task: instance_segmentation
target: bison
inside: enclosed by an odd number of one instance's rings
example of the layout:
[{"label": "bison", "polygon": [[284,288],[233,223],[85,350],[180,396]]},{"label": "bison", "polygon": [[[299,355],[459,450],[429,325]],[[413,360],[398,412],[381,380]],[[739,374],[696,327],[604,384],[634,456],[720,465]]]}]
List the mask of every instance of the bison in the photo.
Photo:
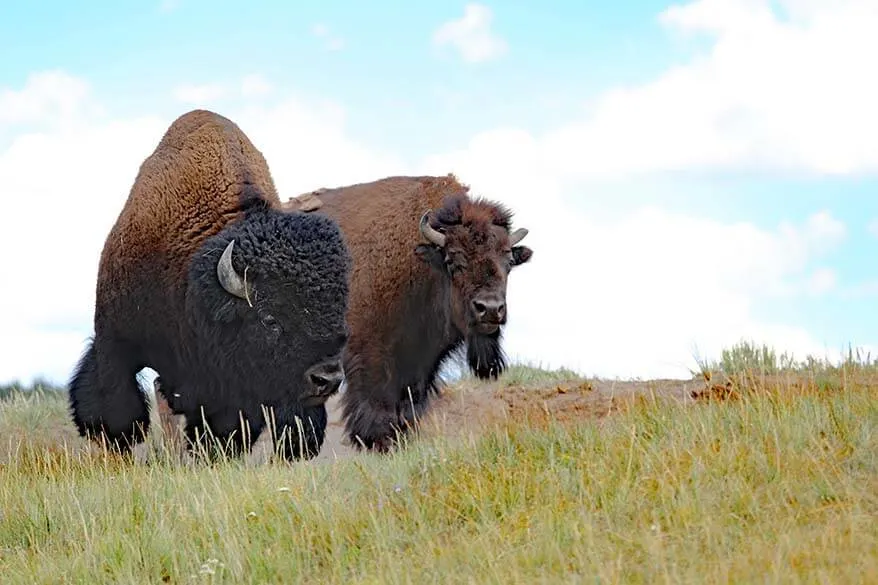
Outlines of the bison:
[{"label": "bison", "polygon": [[341,355],[349,333],[346,321],[351,258],[337,224],[328,217],[283,210],[265,159],[236,124],[221,115],[205,110],[192,110],[176,119],[141,166],[122,210],[104,243],[97,279],[93,334],[68,383],[72,418],[81,436],[108,443],[123,452],[143,441],[150,427],[148,402],[134,376],[148,366],[161,376],[156,384],[174,413],[185,415],[190,448],[208,431],[236,456],[248,449],[265,427],[265,411],[269,411],[280,451],[288,460],[316,455],[324,440],[327,417],[325,402],[343,382]]},{"label": "bison", "polygon": [[[348,438],[359,447],[385,452],[394,446],[396,433],[405,434],[427,410],[431,397],[440,391],[439,371],[445,360],[465,345],[468,366],[477,377],[486,379],[499,376],[507,366],[500,338],[507,319],[506,288],[510,270],[529,261],[533,250],[519,243],[529,233],[523,227],[511,232],[512,212],[501,204],[469,195],[469,188],[452,176],[397,176],[345,187],[324,189],[307,197],[310,210],[338,221],[353,259],[348,318],[350,336],[343,358],[347,387],[340,400]],[[301,201],[290,199],[286,209],[296,209]]]}]

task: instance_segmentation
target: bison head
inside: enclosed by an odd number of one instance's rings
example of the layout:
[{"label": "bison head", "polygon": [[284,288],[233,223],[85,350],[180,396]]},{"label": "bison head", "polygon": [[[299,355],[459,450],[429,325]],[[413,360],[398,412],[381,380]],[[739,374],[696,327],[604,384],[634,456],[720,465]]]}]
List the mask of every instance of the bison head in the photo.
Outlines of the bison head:
[{"label": "bison head", "polygon": [[336,392],[343,381],[341,354],[348,337],[346,319],[350,258],[336,224],[327,218],[313,215],[266,212],[232,226],[205,244],[205,252],[196,262],[195,278],[200,320],[199,330],[206,344],[214,346],[220,374],[245,379],[253,394],[270,398],[278,393],[297,396],[305,404],[320,404]]},{"label": "bison head", "polygon": [[523,227],[510,232],[511,213],[500,205],[482,200],[473,201],[464,197],[450,198],[435,214],[428,210],[421,218],[419,228],[422,236],[429,243],[418,246],[417,254],[440,273],[449,285],[450,312],[453,324],[466,337],[468,363],[473,372],[481,378],[496,377],[505,369],[505,361],[499,343],[502,327],[507,322],[506,288],[508,276],[513,268],[529,261],[533,252],[529,247],[519,244],[529,231]]}]

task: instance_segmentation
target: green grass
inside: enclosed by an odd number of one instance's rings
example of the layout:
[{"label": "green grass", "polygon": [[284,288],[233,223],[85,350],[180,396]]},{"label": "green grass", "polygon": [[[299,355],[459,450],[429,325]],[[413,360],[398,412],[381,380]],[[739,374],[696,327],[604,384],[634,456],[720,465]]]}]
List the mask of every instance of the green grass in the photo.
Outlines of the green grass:
[{"label": "green grass", "polygon": [[702,375],[708,372],[722,373],[727,376],[777,375],[787,373],[838,374],[844,371],[860,371],[865,370],[878,371],[878,359],[868,354],[864,355],[861,350],[849,346],[846,354],[841,363],[833,363],[826,359],[819,359],[809,355],[802,360],[795,359],[791,354],[784,352],[779,355],[775,349],[766,345],[759,345],[749,340],[743,340],[729,348],[723,349],[719,360],[700,363]]},{"label": "green grass", "polygon": [[[785,382],[745,395],[739,400],[683,406],[647,397],[601,421],[543,425],[513,424],[463,442],[421,441],[391,457],[362,456],[329,464],[247,466],[233,461],[214,465],[135,464],[72,446],[64,447],[50,429],[66,423],[63,396],[18,394],[0,403],[0,436],[11,444],[5,459],[0,458],[0,576],[3,583],[477,583],[878,583],[878,386],[866,371],[850,377],[841,369],[833,385]],[[558,380],[569,373],[539,373],[523,367],[510,374],[517,382]]]},{"label": "green grass", "polygon": [[48,393],[49,394],[56,394],[63,393],[64,390],[42,380],[37,380],[26,386],[18,383],[0,385],[0,400],[5,400],[13,398],[23,393],[34,394]]}]

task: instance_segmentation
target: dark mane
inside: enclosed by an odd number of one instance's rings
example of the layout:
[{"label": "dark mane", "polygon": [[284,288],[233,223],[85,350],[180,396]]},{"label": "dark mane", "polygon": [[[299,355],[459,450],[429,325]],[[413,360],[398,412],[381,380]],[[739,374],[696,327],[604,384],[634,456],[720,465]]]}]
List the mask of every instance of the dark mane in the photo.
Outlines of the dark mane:
[{"label": "dark mane", "polygon": [[513,212],[506,206],[500,203],[483,197],[471,198],[462,194],[455,194],[445,198],[440,208],[436,209],[432,215],[431,224],[435,229],[440,229],[453,226],[468,225],[479,225],[492,224],[508,230],[512,224]]}]

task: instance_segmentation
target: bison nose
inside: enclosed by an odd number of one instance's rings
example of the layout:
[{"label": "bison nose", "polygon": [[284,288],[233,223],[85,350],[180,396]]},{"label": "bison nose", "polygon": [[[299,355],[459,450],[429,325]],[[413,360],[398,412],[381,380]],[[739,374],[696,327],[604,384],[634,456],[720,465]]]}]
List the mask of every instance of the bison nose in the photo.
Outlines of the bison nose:
[{"label": "bison nose", "polygon": [[491,298],[483,297],[472,301],[472,306],[474,314],[478,321],[497,324],[504,322],[506,314],[506,306],[504,301],[498,298]]},{"label": "bison nose", "polygon": [[329,396],[335,393],[339,388],[344,378],[344,374],[340,362],[335,361],[318,364],[313,366],[307,371],[306,376],[309,383],[319,396]]}]

